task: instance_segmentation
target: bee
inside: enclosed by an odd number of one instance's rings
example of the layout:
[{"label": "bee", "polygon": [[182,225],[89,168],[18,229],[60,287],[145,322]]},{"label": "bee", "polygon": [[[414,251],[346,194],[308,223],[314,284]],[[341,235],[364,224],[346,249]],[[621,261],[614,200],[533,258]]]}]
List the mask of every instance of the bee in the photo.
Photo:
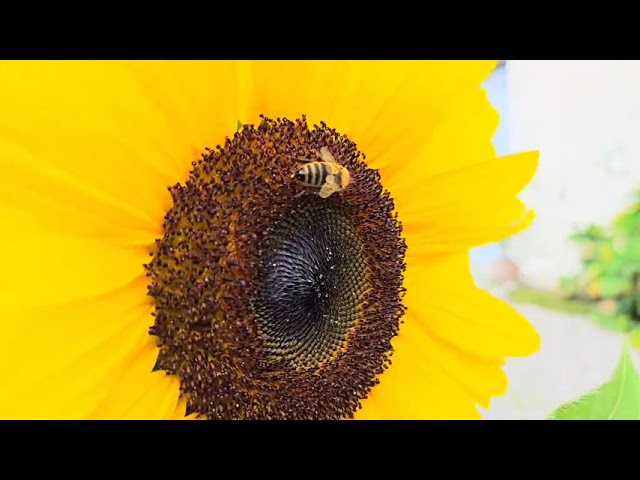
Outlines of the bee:
[{"label": "bee", "polygon": [[[312,159],[294,158],[296,160],[305,163],[303,166],[293,173],[292,178],[294,178],[305,186],[319,189],[318,194],[321,198],[326,198],[335,193],[345,190],[351,181],[350,174],[347,168],[338,163],[333,155],[327,147],[323,147],[315,154],[319,160]],[[298,196],[305,192],[301,192]]]}]

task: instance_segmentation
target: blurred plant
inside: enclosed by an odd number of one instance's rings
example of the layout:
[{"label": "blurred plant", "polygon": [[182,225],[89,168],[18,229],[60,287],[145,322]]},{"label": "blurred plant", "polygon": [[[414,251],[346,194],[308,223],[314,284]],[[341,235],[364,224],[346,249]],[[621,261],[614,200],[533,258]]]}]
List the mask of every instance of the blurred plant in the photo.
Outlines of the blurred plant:
[{"label": "blurred plant", "polygon": [[633,205],[615,218],[610,227],[605,228],[594,224],[573,235],[570,239],[580,244],[582,251],[582,270],[577,276],[564,278],[560,281],[560,288],[564,295],[570,298],[598,302],[598,306],[594,314],[601,323],[617,330],[628,330],[636,327],[640,320],[640,191],[637,191]]},{"label": "blurred plant", "polygon": [[549,420],[640,420],[640,375],[635,367],[629,351],[629,342],[627,341],[624,345],[617,365],[607,382],[583,396],[556,409],[550,416]]}]

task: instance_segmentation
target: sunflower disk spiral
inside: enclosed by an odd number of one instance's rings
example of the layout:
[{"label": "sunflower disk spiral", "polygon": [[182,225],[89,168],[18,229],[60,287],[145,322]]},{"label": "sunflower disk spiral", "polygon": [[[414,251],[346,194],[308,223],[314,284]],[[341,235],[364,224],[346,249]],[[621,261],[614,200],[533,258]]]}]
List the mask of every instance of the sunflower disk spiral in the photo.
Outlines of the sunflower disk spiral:
[{"label": "sunflower disk spiral", "polygon": [[[150,332],[158,338],[159,354],[155,368],[180,377],[181,392],[187,399],[187,414],[195,413],[210,419],[336,419],[352,417],[390,362],[391,339],[396,335],[404,309],[402,302],[405,246],[391,197],[381,187],[379,173],[368,168],[353,142],[323,124],[309,128],[304,117],[295,121],[263,118],[260,126],[246,125],[235,136],[195,161],[188,181],[170,188],[174,204],[165,217],[163,238],[157,240],[151,261],[145,267],[151,280],[148,292],[155,302],[154,323]],[[309,158],[323,146],[328,146],[338,161],[350,170],[354,182],[345,191],[323,200],[312,192],[299,196],[301,186],[290,177],[296,163],[291,157]]]}]

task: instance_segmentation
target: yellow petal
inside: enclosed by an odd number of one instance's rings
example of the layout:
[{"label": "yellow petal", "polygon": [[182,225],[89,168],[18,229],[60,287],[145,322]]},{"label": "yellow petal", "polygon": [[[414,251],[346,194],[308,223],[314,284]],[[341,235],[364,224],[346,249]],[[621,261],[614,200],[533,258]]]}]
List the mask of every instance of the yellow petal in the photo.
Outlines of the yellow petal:
[{"label": "yellow petal", "polygon": [[[215,62],[203,63],[133,63],[110,61],[0,61],[0,141],[0,204],[16,203],[22,190],[29,197],[38,197],[39,201],[20,206],[34,205],[32,221],[51,223],[38,207],[48,201],[55,208],[60,208],[59,229],[81,229],[69,211],[98,217],[107,225],[115,228],[147,231],[147,244],[156,237],[170,199],[166,188],[182,178],[206,141],[220,141],[234,129],[222,120],[234,115],[236,101],[235,92],[222,91],[231,81],[232,64]],[[95,236],[102,235],[90,221],[85,234]],[[206,121],[205,111],[220,121]],[[171,89],[164,81],[171,77]]]},{"label": "yellow petal", "polygon": [[152,420],[184,418],[186,403],[179,398],[179,381],[177,377],[168,375],[163,371],[152,371],[158,355],[156,339],[148,334],[148,329],[152,322],[152,317],[148,315],[144,331],[145,335],[142,342],[113,383],[109,385],[107,393],[99,404],[95,405],[89,417],[93,419],[109,419]]},{"label": "yellow petal", "polygon": [[367,156],[369,162],[375,169],[388,166],[416,155],[420,150],[457,95],[463,95],[469,90],[481,85],[496,65],[495,61],[257,61],[249,67],[254,78],[253,101],[249,108],[251,122],[261,113],[273,117],[296,117],[306,113],[311,124],[322,121],[353,139]]},{"label": "yellow petal", "polygon": [[400,196],[397,206],[409,246],[408,254],[453,251],[498,240],[525,229],[533,220],[533,215],[515,195],[527,185],[536,171],[538,162],[538,152],[528,152],[520,154],[510,155],[452,172],[441,174],[426,180],[421,188],[427,193],[413,198],[410,202],[407,196]]},{"label": "yellow petal", "polygon": [[475,286],[475,282],[471,273],[470,264],[470,255],[468,250],[452,253],[432,256],[426,261],[415,262],[411,261],[407,261],[407,269],[404,275],[406,287],[418,287],[418,291],[411,291],[406,293],[411,297],[414,294],[418,294],[435,289],[459,290],[463,291],[468,288]]},{"label": "yellow petal", "polygon": [[[0,205],[0,211],[6,231],[0,237],[0,287],[3,293],[1,310],[22,307],[26,308],[45,305],[60,305],[74,300],[96,296],[119,289],[143,273],[143,265],[149,258],[146,248],[112,246],[99,240],[62,233],[47,232],[32,223],[25,222],[24,216]],[[2,325],[13,320],[3,317]]]},{"label": "yellow petal", "polygon": [[411,202],[413,197],[412,193],[417,189],[422,189],[426,180],[433,176],[462,169],[495,158],[495,150],[492,140],[499,123],[499,115],[488,100],[486,91],[480,87],[468,89],[451,102],[442,118],[428,134],[427,139],[422,148],[411,157],[395,159],[395,164],[383,170],[384,185],[390,190],[397,201]]},{"label": "yellow petal", "polygon": [[351,67],[350,62],[338,61],[313,61],[259,61],[245,62],[243,70],[244,84],[247,91],[246,119],[241,119],[243,123],[256,122],[260,114],[273,118],[282,117],[294,119],[305,113],[311,124],[325,119],[337,105],[337,100],[346,82],[346,76]]},{"label": "yellow petal", "polygon": [[429,219],[408,221],[403,227],[408,247],[407,261],[429,261],[430,255],[454,252],[489,243],[496,242],[522,231],[529,227],[535,218],[535,212],[529,209],[517,197],[491,203],[483,203],[453,204],[448,208],[444,208],[436,214],[432,211]]},{"label": "yellow petal", "polygon": [[165,372],[158,371],[153,373],[146,372],[138,377],[139,378],[138,391],[142,392],[141,396],[137,397],[129,390],[122,392],[126,395],[120,400],[115,400],[115,396],[108,400],[114,402],[117,406],[125,405],[126,400],[130,400],[130,407],[126,409],[120,414],[110,415],[106,418],[116,418],[138,420],[158,420],[171,419],[175,412],[179,397],[179,381],[177,377],[167,376]]},{"label": "yellow petal", "polygon": [[453,419],[480,418],[473,404],[477,403],[488,409],[491,397],[503,394],[507,386],[507,380],[501,368],[505,357],[529,355],[540,349],[540,338],[531,325],[513,308],[473,285],[468,272],[468,254],[433,257],[435,262],[418,266],[410,264],[406,277],[407,294],[405,301],[408,311],[398,337],[393,341],[394,351],[392,366],[380,378],[381,384],[374,389],[356,418],[386,418],[409,419],[432,418]]},{"label": "yellow petal", "polygon": [[[5,138],[0,131],[0,165],[6,174],[0,176],[0,207],[13,217],[11,222],[5,221],[2,228],[8,232],[25,224],[39,226],[44,234],[48,232],[69,234],[122,245],[150,245],[161,233],[161,222],[152,220],[128,204],[101,193],[79,179],[72,177],[65,172],[43,164],[42,158],[29,152],[27,148]],[[164,193],[154,200],[161,207]]]},{"label": "yellow petal", "polygon": [[[0,374],[3,379],[3,393],[0,397],[0,418],[86,418],[104,399],[110,390],[131,367],[131,363],[150,339],[148,331],[151,320],[149,302],[145,299],[146,278],[142,277],[126,287],[110,294],[57,307],[23,308],[12,313],[4,309],[2,314],[3,334],[0,340]],[[135,395],[137,386],[129,394]]]},{"label": "yellow petal", "polygon": [[398,202],[398,207],[406,222],[411,217],[424,216],[437,213],[441,210],[450,208],[452,204],[480,202],[484,204],[511,198],[519,193],[529,184],[537,169],[538,164],[539,152],[533,151],[504,156],[464,168],[434,176],[422,183],[421,190],[429,193],[417,198],[412,202],[405,198]]},{"label": "yellow petal", "polygon": [[357,414],[356,418],[367,418],[370,403],[374,404],[380,419],[414,420],[429,419],[477,419],[481,418],[470,395],[452,378],[443,371],[441,367],[429,361],[424,352],[410,344],[402,333],[403,324],[399,336],[393,340],[394,352],[391,366],[379,378],[381,383],[374,387],[363,407]]},{"label": "yellow petal", "polygon": [[[190,420],[196,419],[196,414],[194,413],[188,416],[185,416],[186,410],[186,405],[187,403],[185,397],[179,399],[178,403],[170,419],[177,420],[181,420],[185,419]],[[204,417],[199,417],[202,418]]]},{"label": "yellow petal", "polygon": [[358,410],[354,413],[353,420],[379,420],[384,418],[384,415],[380,412],[372,398],[371,393],[367,398],[361,402],[362,408]]},{"label": "yellow petal", "polygon": [[423,265],[409,264],[405,277],[406,294],[405,303],[411,315],[418,317],[421,328],[434,339],[454,348],[472,355],[500,361],[506,357],[525,356],[536,352],[540,346],[540,337],[528,321],[512,307],[479,288],[463,283],[456,287],[454,280],[458,275],[453,267],[449,273],[437,278],[432,275],[427,264]]},{"label": "yellow petal", "polygon": [[444,373],[448,375],[460,385],[475,401],[485,408],[489,407],[491,398],[505,393],[508,384],[506,376],[502,368],[502,362],[475,356],[459,348],[436,341],[425,332],[419,325],[420,319],[414,315],[407,315],[402,326],[402,334],[408,343],[412,343],[414,351],[423,353],[425,358],[423,361],[430,362],[441,367]]},{"label": "yellow petal", "polygon": [[134,73],[135,78],[142,84],[145,93],[161,113],[170,130],[178,133],[180,139],[186,139],[192,153],[185,157],[172,157],[177,160],[175,180],[180,180],[186,177],[191,166],[192,158],[199,158],[206,146],[212,148],[224,142],[225,137],[230,136],[236,131],[239,114],[237,106],[240,101],[239,97],[249,95],[238,86],[236,61],[138,61],[128,62],[128,66]]}]

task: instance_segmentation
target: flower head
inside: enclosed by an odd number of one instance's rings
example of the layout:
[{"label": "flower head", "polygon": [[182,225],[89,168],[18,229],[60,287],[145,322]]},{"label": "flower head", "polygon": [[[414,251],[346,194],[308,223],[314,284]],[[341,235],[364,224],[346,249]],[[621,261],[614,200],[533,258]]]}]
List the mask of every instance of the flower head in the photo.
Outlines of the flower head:
[{"label": "flower head", "polygon": [[500,239],[526,228],[534,216],[516,197],[536,170],[536,152],[496,158],[490,141],[498,119],[480,86],[495,62],[213,62],[0,62],[0,159],[5,173],[0,185],[0,209],[5,219],[0,280],[5,292],[0,310],[5,334],[0,342],[5,393],[0,401],[0,418],[182,418],[188,416],[216,419],[477,418],[476,403],[487,407],[491,397],[503,393],[508,383],[501,369],[505,357],[531,354],[539,347],[538,335],[516,311],[475,286],[469,272],[468,248]]}]

